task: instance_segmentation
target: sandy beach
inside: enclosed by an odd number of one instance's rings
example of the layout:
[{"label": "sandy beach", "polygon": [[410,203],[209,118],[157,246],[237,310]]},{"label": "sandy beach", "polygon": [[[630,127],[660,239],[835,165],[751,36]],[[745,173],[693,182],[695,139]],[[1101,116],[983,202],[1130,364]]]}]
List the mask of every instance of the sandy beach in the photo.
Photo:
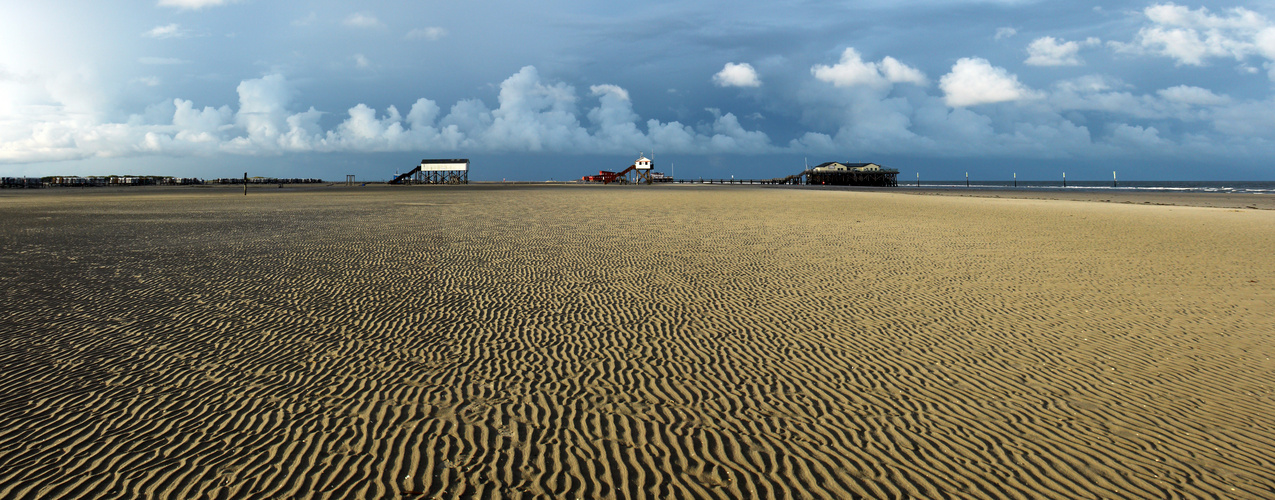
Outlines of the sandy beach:
[{"label": "sandy beach", "polygon": [[247,197],[234,188],[49,189],[0,195],[0,498],[457,498],[1130,498],[1275,498],[1275,211],[1201,206],[1207,202],[1154,203],[911,195],[898,190],[846,191],[732,186],[491,186],[254,188]]},{"label": "sandy beach", "polygon": [[1059,200],[1170,206],[1185,206],[1244,209],[1275,210],[1275,196],[1263,194],[1241,193],[1214,193],[1185,191],[1171,192],[1143,191],[1111,191],[1076,189],[1072,190],[989,189],[985,190],[954,188],[921,188],[903,187],[893,191],[903,193],[923,195],[992,198]]}]

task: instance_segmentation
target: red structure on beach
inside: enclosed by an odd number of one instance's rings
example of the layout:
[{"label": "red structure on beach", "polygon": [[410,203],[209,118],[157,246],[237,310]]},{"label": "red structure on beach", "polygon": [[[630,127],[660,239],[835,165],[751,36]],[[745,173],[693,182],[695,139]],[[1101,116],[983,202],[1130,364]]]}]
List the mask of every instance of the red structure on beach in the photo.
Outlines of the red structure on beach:
[{"label": "red structure on beach", "polygon": [[619,172],[607,171],[599,171],[599,175],[588,175],[581,178],[585,182],[601,182],[604,184],[609,184],[615,182],[626,184],[641,182],[649,184],[651,180],[649,173],[653,166],[653,161],[640,154],[638,159],[631,165]]}]

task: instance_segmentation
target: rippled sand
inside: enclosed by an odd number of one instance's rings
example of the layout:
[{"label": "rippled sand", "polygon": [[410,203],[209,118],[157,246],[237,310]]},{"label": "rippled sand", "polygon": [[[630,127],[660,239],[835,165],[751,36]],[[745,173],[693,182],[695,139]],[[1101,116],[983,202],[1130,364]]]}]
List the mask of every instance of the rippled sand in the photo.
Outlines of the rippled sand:
[{"label": "rippled sand", "polygon": [[642,498],[1023,497],[1275,497],[1275,212],[1265,211],[734,187],[473,187],[463,188],[335,188],[302,190],[150,189],[4,193],[0,208],[0,497],[529,497]]}]

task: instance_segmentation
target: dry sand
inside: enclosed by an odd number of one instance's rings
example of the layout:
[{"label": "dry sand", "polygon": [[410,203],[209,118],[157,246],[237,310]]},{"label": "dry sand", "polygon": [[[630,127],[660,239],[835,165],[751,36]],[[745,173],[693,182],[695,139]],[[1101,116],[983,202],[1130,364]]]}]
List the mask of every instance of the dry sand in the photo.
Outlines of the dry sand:
[{"label": "dry sand", "polygon": [[0,196],[0,497],[287,497],[824,498],[847,497],[1067,498],[1274,497],[1275,489],[1275,211],[737,187],[472,187],[256,189],[247,198],[234,189],[46,190]]}]

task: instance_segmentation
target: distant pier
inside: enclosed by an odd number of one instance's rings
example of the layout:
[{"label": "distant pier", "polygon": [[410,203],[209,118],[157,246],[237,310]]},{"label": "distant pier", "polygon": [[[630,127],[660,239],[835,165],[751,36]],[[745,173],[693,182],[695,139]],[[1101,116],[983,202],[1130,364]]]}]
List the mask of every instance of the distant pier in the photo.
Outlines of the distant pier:
[{"label": "distant pier", "polygon": [[[657,173],[643,179],[645,184],[661,184],[665,183],[680,184],[740,184],[763,185],[808,185],[853,186],[898,187],[898,170],[894,169],[884,168],[874,163],[855,163],[827,162],[795,174],[780,178],[764,179],[676,179]],[[626,175],[637,167],[632,166],[621,172],[600,171],[598,176],[583,176],[582,180],[588,182],[600,182],[604,184],[615,182],[625,183]],[[636,165],[646,159],[642,157]]]}]

